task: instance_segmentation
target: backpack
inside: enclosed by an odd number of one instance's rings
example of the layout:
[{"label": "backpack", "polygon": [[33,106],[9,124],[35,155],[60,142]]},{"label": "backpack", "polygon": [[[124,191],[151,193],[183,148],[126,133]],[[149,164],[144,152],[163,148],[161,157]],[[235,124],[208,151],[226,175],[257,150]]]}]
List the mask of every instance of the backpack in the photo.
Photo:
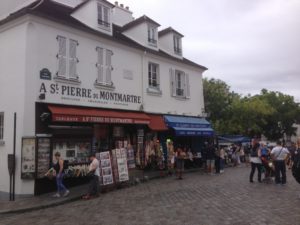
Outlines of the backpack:
[{"label": "backpack", "polygon": [[252,148],[250,154],[251,157],[258,157],[258,149],[256,149]]},{"label": "backpack", "polygon": [[63,168],[64,170],[68,169],[69,165],[69,161],[68,160],[64,160],[63,163]]}]

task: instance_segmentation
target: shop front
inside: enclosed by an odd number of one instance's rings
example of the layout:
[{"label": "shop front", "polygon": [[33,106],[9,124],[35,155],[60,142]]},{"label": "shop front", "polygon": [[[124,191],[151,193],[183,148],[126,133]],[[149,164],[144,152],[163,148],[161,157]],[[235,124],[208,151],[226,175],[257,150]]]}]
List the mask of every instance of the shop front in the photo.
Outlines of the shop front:
[{"label": "shop front", "polygon": [[187,153],[187,164],[186,162],[187,167],[202,167],[202,154],[206,143],[210,142],[214,142],[214,131],[211,126],[209,122],[203,118],[195,117],[177,116],[165,115],[164,118],[166,124],[169,129],[169,132],[167,136],[168,140],[173,143],[175,150],[179,146],[183,148]]},{"label": "shop front", "polygon": [[92,152],[96,152],[97,157],[100,161],[101,171],[101,179],[102,185],[110,185],[128,181],[130,171],[139,168],[143,169],[145,166],[145,156],[144,152],[145,138],[146,130],[148,134],[151,117],[141,112],[135,112],[67,106],[43,104],[37,104],[36,111],[37,118],[36,137],[37,146],[36,157],[37,169],[35,177],[35,194],[40,194],[54,190],[55,186],[53,181],[44,175],[54,162],[54,153],[59,152],[64,160],[68,161],[68,169],[65,170],[65,181],[68,186],[72,186],[82,184],[88,182],[88,155]]}]

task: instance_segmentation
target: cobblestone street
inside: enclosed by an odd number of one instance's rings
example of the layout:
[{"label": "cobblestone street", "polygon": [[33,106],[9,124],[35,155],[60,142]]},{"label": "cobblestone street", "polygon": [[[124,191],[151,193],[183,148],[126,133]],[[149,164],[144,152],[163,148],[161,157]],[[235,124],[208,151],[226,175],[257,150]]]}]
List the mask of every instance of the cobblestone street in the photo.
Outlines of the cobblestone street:
[{"label": "cobblestone street", "polygon": [[296,183],[291,176],[289,170],[288,183],[286,186],[279,186],[272,184],[260,184],[257,182],[251,185],[248,181],[249,168],[242,167],[240,168],[230,168],[226,170],[224,174],[212,176],[198,173],[200,172],[186,174],[184,180],[180,181],[173,178],[157,179],[137,186],[103,194],[99,198],[88,201],[79,201],[56,207],[23,214],[4,216],[0,219],[0,225],[27,225],[31,224],[46,225],[67,225],[71,224],[86,225],[92,224],[111,225],[127,224],[129,225],[164,224],[181,225],[185,224],[192,225],[224,225],[228,224],[237,225],[250,225],[255,224],[259,225],[268,224],[295,225],[300,224],[300,185]]}]

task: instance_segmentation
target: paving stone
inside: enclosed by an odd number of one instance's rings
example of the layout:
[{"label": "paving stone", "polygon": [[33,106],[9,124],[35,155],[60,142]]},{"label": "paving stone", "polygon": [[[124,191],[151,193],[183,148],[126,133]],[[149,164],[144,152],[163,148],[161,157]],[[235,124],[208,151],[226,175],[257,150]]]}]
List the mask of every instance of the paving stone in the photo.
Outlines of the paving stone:
[{"label": "paving stone", "polygon": [[243,167],[239,168],[229,168],[223,175],[211,176],[200,173],[185,174],[184,180],[175,180],[175,177],[154,180],[132,187],[106,193],[95,199],[88,201],[78,201],[52,208],[35,211],[29,213],[1,216],[0,225],[26,225],[30,224],[57,225],[100,225],[168,225],[263,225],[300,225],[300,191],[300,185],[295,182],[289,173],[288,176],[289,183],[284,187],[271,184],[250,184],[248,180],[250,168]]}]

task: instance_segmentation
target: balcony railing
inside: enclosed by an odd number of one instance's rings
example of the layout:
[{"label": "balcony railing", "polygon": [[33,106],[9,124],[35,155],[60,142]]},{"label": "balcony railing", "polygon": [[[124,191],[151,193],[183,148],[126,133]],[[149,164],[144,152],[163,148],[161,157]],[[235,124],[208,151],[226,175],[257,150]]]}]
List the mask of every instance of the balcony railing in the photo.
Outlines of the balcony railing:
[{"label": "balcony railing", "polygon": [[180,48],[174,47],[174,51],[176,54],[180,54],[181,56],[182,52],[182,49]]},{"label": "balcony railing", "polygon": [[157,45],[157,40],[150,38],[148,38],[148,42],[152,44]]},{"label": "balcony railing", "polygon": [[110,27],[110,23],[106,21],[104,21],[100,19],[98,19],[98,24],[108,28]]}]

